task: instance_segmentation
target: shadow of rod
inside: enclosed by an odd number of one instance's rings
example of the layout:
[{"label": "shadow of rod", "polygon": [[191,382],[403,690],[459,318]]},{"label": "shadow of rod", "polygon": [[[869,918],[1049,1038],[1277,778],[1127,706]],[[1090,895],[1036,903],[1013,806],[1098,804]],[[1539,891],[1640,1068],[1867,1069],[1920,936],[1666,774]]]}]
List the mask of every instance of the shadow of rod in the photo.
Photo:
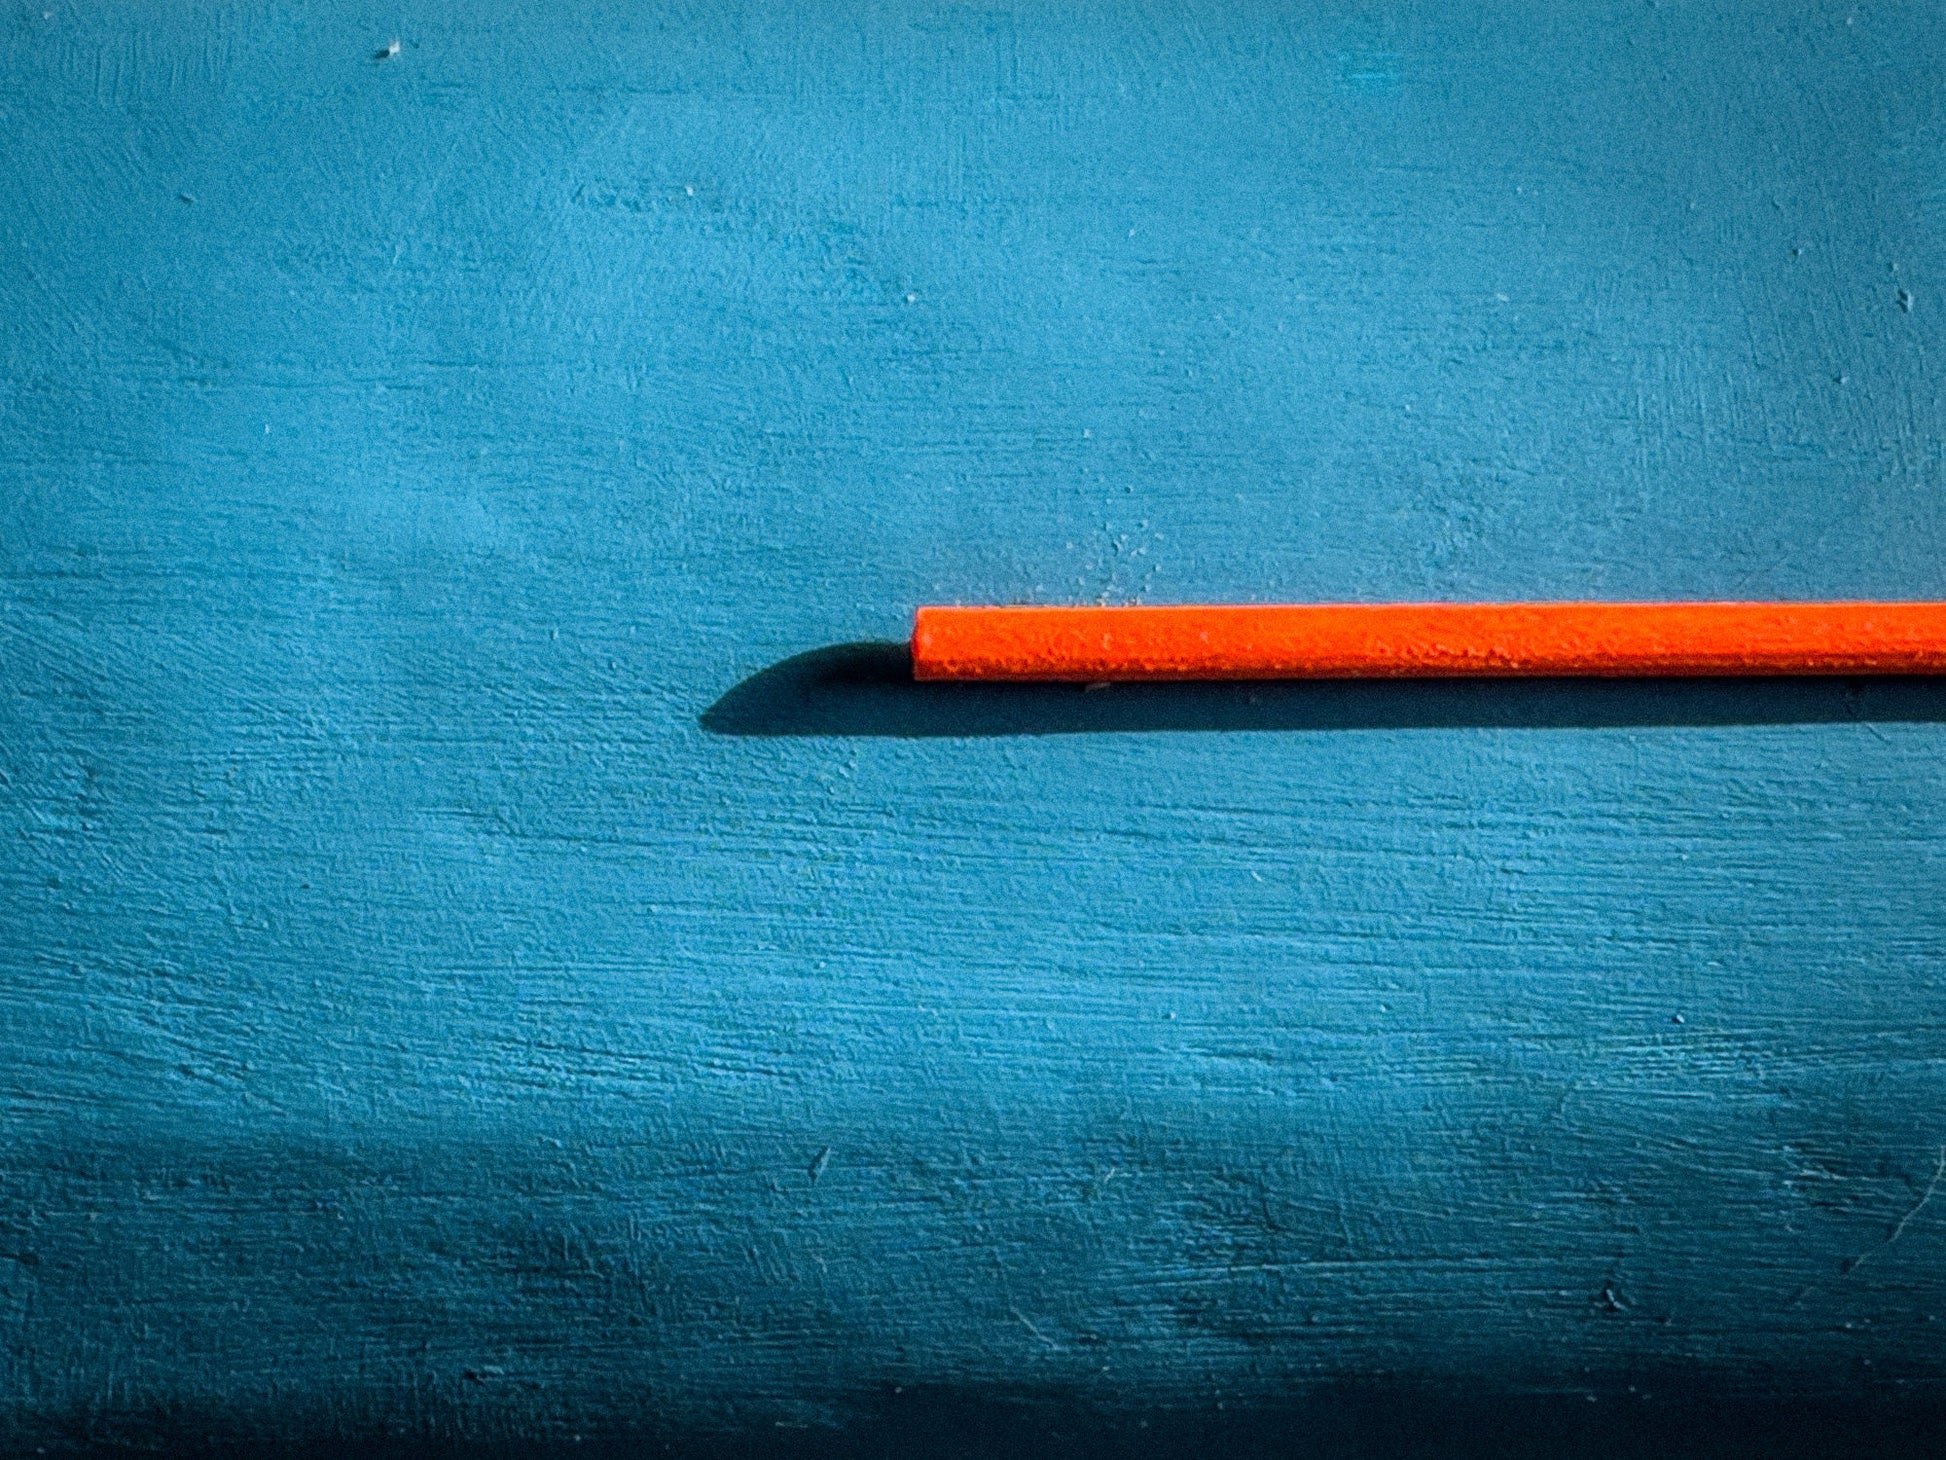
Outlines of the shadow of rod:
[{"label": "shadow of rod", "polygon": [[782,660],[735,685],[698,718],[705,731],[728,736],[977,737],[1107,733],[1502,728],[1596,728],[1946,722],[1946,678],[1797,678],[1370,680],[1136,683],[1093,689],[1072,684],[914,682],[906,644],[867,641],[820,648]]}]

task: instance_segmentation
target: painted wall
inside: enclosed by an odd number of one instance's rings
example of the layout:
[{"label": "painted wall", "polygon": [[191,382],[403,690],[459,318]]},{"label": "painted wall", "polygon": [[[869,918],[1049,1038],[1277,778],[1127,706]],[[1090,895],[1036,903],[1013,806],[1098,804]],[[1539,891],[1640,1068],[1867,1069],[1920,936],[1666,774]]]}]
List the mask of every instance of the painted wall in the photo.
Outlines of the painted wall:
[{"label": "painted wall", "polygon": [[1345,1449],[1469,1444],[1497,1421],[1524,1435],[1690,1434],[1701,1404],[1733,1430],[1836,1412],[1923,1439],[1946,1396],[1946,689],[1925,683],[966,691],[901,686],[895,650],[916,602],[1946,595],[1946,14],[1894,3],[933,4],[7,3],[0,30],[0,1434],[14,1447],[457,1443],[1110,1448],[1298,1437]]}]

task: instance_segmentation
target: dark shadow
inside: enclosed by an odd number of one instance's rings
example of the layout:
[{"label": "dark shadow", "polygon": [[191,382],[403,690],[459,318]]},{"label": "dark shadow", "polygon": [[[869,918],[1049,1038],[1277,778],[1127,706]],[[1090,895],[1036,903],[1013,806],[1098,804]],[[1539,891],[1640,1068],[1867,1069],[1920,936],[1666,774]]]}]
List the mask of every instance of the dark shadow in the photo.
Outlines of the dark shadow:
[{"label": "dark shadow", "polygon": [[[1823,1460],[1830,1456],[1927,1457],[1937,1455],[1946,1406],[1934,1381],[1831,1393],[1810,1376],[1771,1375],[1760,1388],[1716,1386],[1704,1375],[1625,1385],[1606,1375],[1572,1390],[1541,1393],[1484,1382],[1430,1386],[1380,1380],[1309,1386],[1284,1401],[1141,1408],[1105,1405],[1056,1391],[1021,1392],[948,1385],[885,1386],[879,1396],[834,1395],[804,1422],[778,1421],[759,1413],[740,1423],[729,1415],[684,1417],[681,1402],[645,1403],[633,1422],[611,1418],[573,1434],[531,1394],[467,1412],[423,1400],[397,1403],[396,1414],[339,1414],[328,1422],[167,1409],[113,1416],[77,1414],[70,1423],[21,1435],[39,1442],[16,1451],[77,1455],[327,1460],[639,1460],[672,1455],[708,1460],[1201,1460],[1211,1456],[1352,1460]],[[1812,1378],[1809,1392],[1791,1385]]]},{"label": "dark shadow", "polygon": [[1501,728],[1598,728],[1850,723],[1946,722],[1946,678],[1811,678],[1415,680],[1122,684],[1097,689],[1067,684],[915,683],[907,645],[873,641],[826,647],[787,658],[737,684],[699,717],[705,731],[733,736],[982,737],[1127,732]]}]

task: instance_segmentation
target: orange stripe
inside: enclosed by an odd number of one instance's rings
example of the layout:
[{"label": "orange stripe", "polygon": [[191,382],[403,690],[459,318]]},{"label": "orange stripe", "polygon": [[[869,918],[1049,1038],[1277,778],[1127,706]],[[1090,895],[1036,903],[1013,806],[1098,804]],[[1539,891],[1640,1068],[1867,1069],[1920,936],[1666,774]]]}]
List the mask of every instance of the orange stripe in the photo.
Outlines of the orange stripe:
[{"label": "orange stripe", "polygon": [[1946,602],[1586,603],[1501,604],[1098,607],[921,607],[916,614],[912,645],[915,678],[926,680],[1038,680],[1077,681],[1398,677],[1946,674]]}]

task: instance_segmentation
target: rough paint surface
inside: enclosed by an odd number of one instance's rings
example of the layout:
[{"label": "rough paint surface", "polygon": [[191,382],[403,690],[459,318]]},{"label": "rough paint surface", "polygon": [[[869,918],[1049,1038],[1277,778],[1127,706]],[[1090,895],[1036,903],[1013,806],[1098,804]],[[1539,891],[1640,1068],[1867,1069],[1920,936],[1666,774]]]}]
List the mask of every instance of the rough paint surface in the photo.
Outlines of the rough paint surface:
[{"label": "rough paint surface", "polygon": [[1547,603],[1514,604],[921,606],[916,612],[910,648],[915,679],[1112,682],[1176,680],[1554,676],[1599,677],[1878,674],[1946,674],[1946,603]]},{"label": "rough paint surface", "polygon": [[935,5],[15,2],[0,13],[0,1427],[6,1447],[611,1439],[806,1447],[919,1428],[1084,1446],[1292,1413],[1397,1422],[1390,1389],[1475,1395],[1489,1414],[1650,1414],[1672,1385],[1754,1407],[1832,1395],[1878,1415],[1946,1398],[1946,697],[1925,685],[1319,687],[1313,692],[902,688],[880,653],[919,603],[1946,597],[1946,15],[1884,2]]}]

